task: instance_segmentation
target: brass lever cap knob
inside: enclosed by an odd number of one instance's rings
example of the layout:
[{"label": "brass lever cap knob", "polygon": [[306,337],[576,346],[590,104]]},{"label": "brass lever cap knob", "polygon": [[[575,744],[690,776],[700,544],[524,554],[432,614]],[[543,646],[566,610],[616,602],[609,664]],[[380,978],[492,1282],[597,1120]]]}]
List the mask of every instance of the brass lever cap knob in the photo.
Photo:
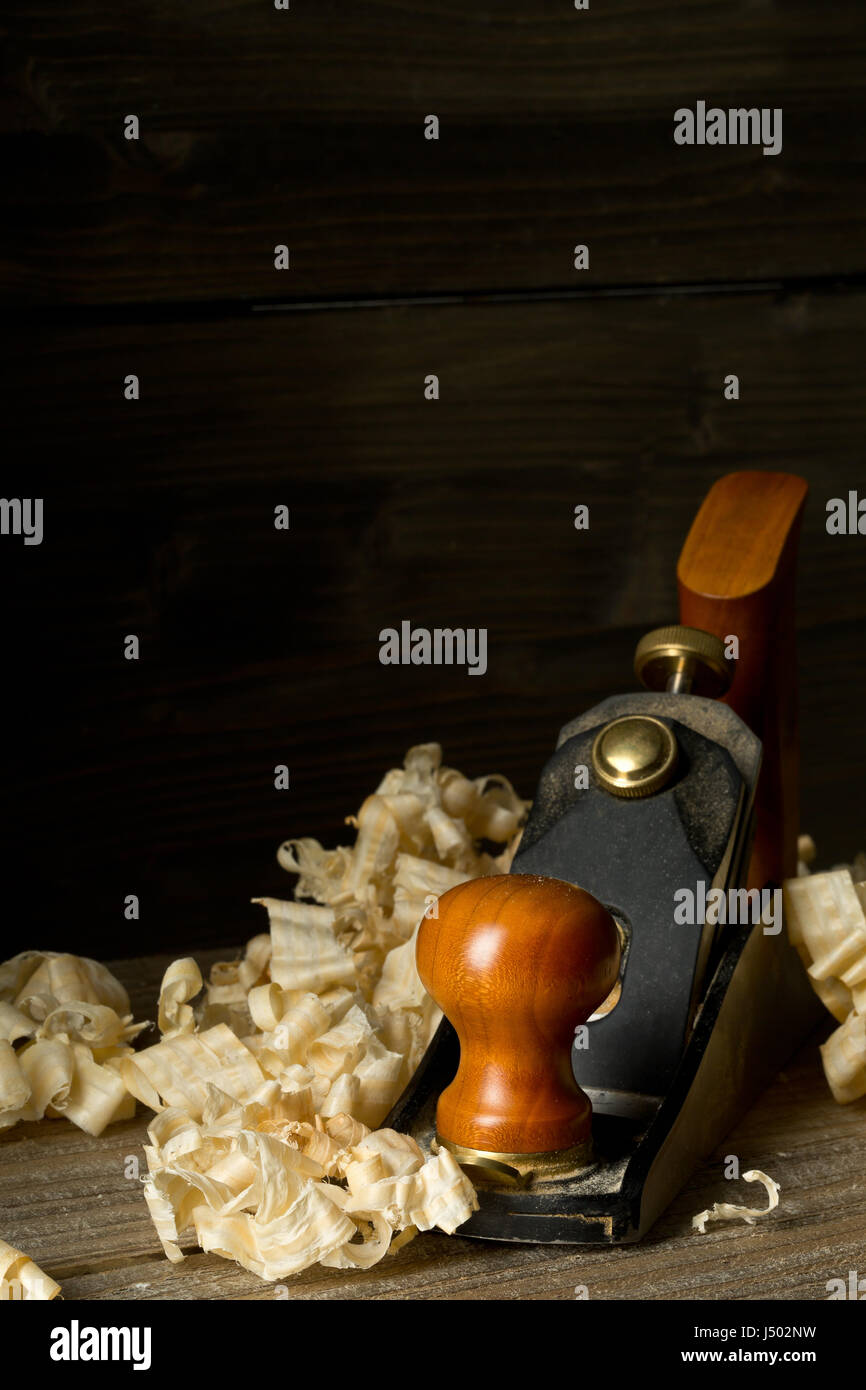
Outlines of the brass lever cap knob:
[{"label": "brass lever cap knob", "polygon": [[638,714],[620,717],[606,725],[595,738],[592,750],[593,768],[600,784],[608,793],[625,798],[642,798],[652,795],[667,785],[676,770],[678,755],[676,739],[670,729],[656,717]]}]

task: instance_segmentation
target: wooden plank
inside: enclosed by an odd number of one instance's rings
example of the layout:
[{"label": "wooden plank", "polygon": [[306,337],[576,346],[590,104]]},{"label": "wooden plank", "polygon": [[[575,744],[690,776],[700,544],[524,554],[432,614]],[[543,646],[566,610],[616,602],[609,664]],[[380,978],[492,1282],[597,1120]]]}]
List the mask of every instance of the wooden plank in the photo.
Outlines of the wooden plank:
[{"label": "wooden plank", "polygon": [[[173,1267],[163,1257],[137,1183],[124,1176],[124,1159],[140,1151],[147,1114],[92,1139],[65,1122],[20,1126],[0,1136],[0,1202],[4,1211],[2,1237],[23,1248],[76,1299],[574,1299],[576,1286],[585,1286],[590,1299],[825,1299],[828,1279],[845,1277],[861,1256],[866,1197],[861,1179],[863,1142],[866,1135],[866,1100],[839,1108],[828,1094],[814,1040],[801,1051],[743,1121],[695,1175],[642,1244],[605,1250],[482,1242],[427,1232],[371,1271],[332,1271],[316,1266],[274,1287],[217,1257],[201,1254],[188,1240],[188,1260]],[[771,1218],[750,1228],[740,1223],[712,1225],[704,1237],[691,1232],[691,1215],[719,1200],[742,1200],[759,1206],[752,1188],[723,1180],[724,1162],[733,1153],[743,1170],[757,1166],[782,1184],[781,1207]],[[152,1013],[158,982],[168,958],[110,962],[142,1011]],[[207,968],[216,953],[200,957]]]},{"label": "wooden plank", "polygon": [[[332,844],[347,835],[343,821],[413,742],[439,738],[450,761],[475,775],[501,770],[529,796],[562,722],[611,692],[632,688],[631,651],[641,632],[676,614],[675,559],[697,506],[714,478],[735,467],[799,471],[813,485],[803,532],[799,604],[805,823],[830,863],[862,848],[860,693],[864,683],[864,538],[826,534],[825,501],[863,483],[855,441],[865,426],[861,371],[866,335],[863,295],[710,295],[594,302],[284,315],[218,322],[23,328],[6,368],[7,494],[45,497],[45,543],[31,548],[6,537],[0,551],[6,648],[14,663],[4,691],[15,738],[5,751],[8,825],[0,845],[10,921],[29,924],[8,952],[41,941],[101,956],[114,950],[126,893],[141,894],[143,919],[129,951],[240,942],[262,925],[251,895],[286,893],[291,884],[273,857],[285,836],[311,833]],[[489,628],[488,673],[474,680],[462,669],[381,667],[377,633],[405,618],[417,624]],[[141,376],[142,400],[123,401],[122,378],[133,368]],[[723,377],[736,367],[742,399],[723,400]],[[140,662],[121,659],[126,633],[140,635]],[[423,400],[424,376],[437,369],[442,399]],[[291,506],[291,530],[273,531],[275,504]],[[273,790],[273,766],[290,766],[291,791]],[[573,507],[590,504],[590,529],[574,531]]]},{"label": "wooden plank", "polygon": [[[506,0],[480,11],[435,1],[383,0],[349,8],[332,0],[295,0],[287,13],[259,0],[151,4],[132,22],[107,0],[80,0],[64,9],[14,0],[7,7],[9,94],[0,114],[7,205],[0,285],[23,304],[371,295],[803,276],[862,271],[866,208],[862,139],[866,37],[859,0],[814,6],[668,0],[653,7],[617,0],[580,12],[558,0]],[[677,147],[673,140],[674,111],[702,100],[723,107],[782,108],[782,154],[766,157],[758,147]],[[281,242],[291,248],[291,271],[275,272],[272,249]],[[133,112],[142,122],[139,141],[125,140],[122,120]],[[424,139],[424,117],[433,112],[442,123],[438,142]],[[590,268],[574,272],[573,246],[590,245]]]}]

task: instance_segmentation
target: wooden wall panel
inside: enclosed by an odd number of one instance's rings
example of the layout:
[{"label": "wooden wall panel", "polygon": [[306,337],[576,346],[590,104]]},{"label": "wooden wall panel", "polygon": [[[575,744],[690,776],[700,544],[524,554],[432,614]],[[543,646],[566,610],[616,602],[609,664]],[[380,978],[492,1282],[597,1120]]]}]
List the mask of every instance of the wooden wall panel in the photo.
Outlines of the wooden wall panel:
[{"label": "wooden wall panel", "polygon": [[[239,941],[260,925],[248,897],[290,888],[272,856],[288,834],[345,835],[341,822],[412,742],[440,738],[450,760],[473,774],[501,770],[528,796],[561,723],[606,694],[632,688],[631,649],[643,630],[675,614],[674,561],[694,511],[714,478],[736,467],[800,471],[813,487],[803,534],[799,616],[804,748],[805,823],[833,859],[863,847],[861,699],[866,673],[866,553],[863,538],[827,536],[825,500],[864,485],[862,363],[866,341],[864,294],[677,295],[526,304],[331,310],[141,324],[96,320],[18,325],[6,364],[7,495],[45,496],[45,542],[35,548],[6,537],[0,551],[7,700],[6,813],[0,870],[20,939],[105,954],[116,945],[124,893],[140,893],[144,912],[128,951]],[[407,617],[417,624],[489,628],[489,671],[482,679],[447,668],[384,668],[378,662],[378,631]],[[142,400],[124,402],[121,381],[129,370],[141,375]],[[132,631],[143,640],[138,664],[122,660],[122,637]],[[290,764],[291,791],[272,790],[274,763]],[[291,531],[273,531],[273,506],[291,506]],[[423,400],[423,376],[440,373],[441,400]],[[740,374],[741,400],[723,400],[723,376]],[[590,531],[573,530],[575,503],[590,504]]]},{"label": "wooden wall panel", "polygon": [[[866,200],[862,141],[866,31],[861,0],[776,5],[708,0],[609,0],[580,13],[566,0],[504,0],[480,10],[434,0],[349,4],[328,0],[293,0],[290,12],[276,12],[269,0],[116,5],[108,0],[79,0],[71,7],[8,0],[4,47],[7,94],[0,115],[5,203],[0,287],[22,304],[371,296],[804,277],[863,273]],[[766,158],[757,147],[681,148],[673,145],[673,111],[701,100],[715,105],[783,108],[783,152]],[[124,140],[121,120],[132,111],[143,123],[139,142]],[[574,272],[571,248],[589,243],[590,269]],[[290,245],[292,270],[274,271],[273,247]],[[440,115],[440,141],[422,138],[427,113]]]}]

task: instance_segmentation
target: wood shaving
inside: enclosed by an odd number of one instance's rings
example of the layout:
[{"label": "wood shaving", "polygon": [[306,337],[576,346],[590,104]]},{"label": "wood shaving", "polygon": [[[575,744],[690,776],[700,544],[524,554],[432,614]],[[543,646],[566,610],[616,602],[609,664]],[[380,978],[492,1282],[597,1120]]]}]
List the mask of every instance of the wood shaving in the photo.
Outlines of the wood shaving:
[{"label": "wood shaving", "polygon": [[96,1137],[113,1121],[132,1117],[136,1106],[118,1071],[122,1059],[132,1054],[130,1043],[148,1024],[133,1022],[126,991],[106,967],[90,959],[52,952],[26,951],[0,965],[0,1131],[22,1121],[36,1121],[45,1118],[66,1118]]},{"label": "wood shaving", "polygon": [[160,990],[158,1018],[158,1028],[165,1038],[194,1031],[195,1023],[193,1010],[188,1001],[198,995],[203,986],[201,971],[193,958],[183,958],[174,962],[165,973]]},{"label": "wood shaving", "polygon": [[842,866],[813,875],[801,855],[797,878],[788,879],[784,886],[785,911],[789,937],[802,959],[815,992],[840,1024],[821,1048],[823,1067],[834,1098],[840,1103],[849,1103],[866,1094],[866,862],[861,854],[851,866]]},{"label": "wood shaving", "polygon": [[780,1185],[760,1170],[750,1170],[742,1174],[743,1180],[749,1182],[761,1182],[767,1190],[769,1201],[768,1206],[764,1209],[726,1203],[715,1203],[712,1208],[703,1211],[692,1218],[692,1228],[705,1235],[707,1222],[741,1219],[748,1224],[753,1225],[757,1218],[765,1216],[778,1207]]},{"label": "wood shaving", "polygon": [[0,1301],[51,1301],[61,1292],[61,1286],[46,1274],[24,1253],[0,1240]]}]

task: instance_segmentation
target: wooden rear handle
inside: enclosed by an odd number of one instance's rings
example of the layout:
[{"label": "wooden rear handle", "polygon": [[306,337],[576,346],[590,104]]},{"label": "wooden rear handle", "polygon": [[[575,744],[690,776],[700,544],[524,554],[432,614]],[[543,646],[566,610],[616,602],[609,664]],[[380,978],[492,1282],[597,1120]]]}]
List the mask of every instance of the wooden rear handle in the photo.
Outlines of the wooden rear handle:
[{"label": "wooden rear handle", "polygon": [[756,833],[747,886],[760,888],[796,873],[796,848],[799,829],[799,756],[797,726],[797,680],[795,642],[795,592],[797,544],[808,484],[796,475],[768,472],[741,472],[725,476],[714,484],[698,512],[680,555],[677,571],[681,622],[726,638],[736,634],[740,644],[734,679],[725,700],[763,741],[763,760],[757,792]]}]

